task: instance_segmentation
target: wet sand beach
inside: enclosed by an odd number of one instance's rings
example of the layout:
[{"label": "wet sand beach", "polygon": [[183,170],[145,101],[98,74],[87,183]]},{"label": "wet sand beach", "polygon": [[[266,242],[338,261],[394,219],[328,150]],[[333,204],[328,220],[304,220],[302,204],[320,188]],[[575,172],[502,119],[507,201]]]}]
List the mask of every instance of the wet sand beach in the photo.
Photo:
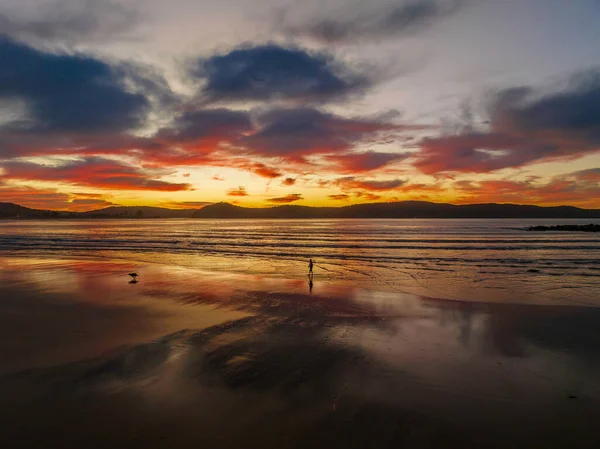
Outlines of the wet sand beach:
[{"label": "wet sand beach", "polygon": [[[600,308],[587,307],[482,303],[431,298],[393,292],[384,292],[314,277],[312,291],[304,274],[292,279],[191,270],[166,265],[105,260],[33,259],[4,257],[1,261],[0,342],[0,447],[12,448],[320,447],[411,448],[514,447],[599,447],[600,393]],[[130,284],[129,271],[140,273],[138,284]]]}]

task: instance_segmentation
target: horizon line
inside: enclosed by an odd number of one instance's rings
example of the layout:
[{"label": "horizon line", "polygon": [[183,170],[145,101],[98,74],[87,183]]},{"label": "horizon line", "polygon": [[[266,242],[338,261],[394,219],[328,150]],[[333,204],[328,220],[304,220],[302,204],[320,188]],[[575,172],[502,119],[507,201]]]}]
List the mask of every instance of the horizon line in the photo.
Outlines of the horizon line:
[{"label": "horizon line", "polygon": [[191,207],[175,208],[162,206],[140,205],[127,205],[115,204],[99,209],[94,209],[86,211],[76,211],[65,209],[41,209],[12,202],[0,202],[0,204],[12,205],[32,210],[48,212],[55,212],[79,214],[98,212],[113,208],[150,208],[174,211],[198,211],[207,207],[221,204],[244,209],[272,209],[284,207],[300,207],[314,209],[341,209],[346,207],[375,205],[382,204],[396,204],[419,203],[454,206],[458,207],[465,206],[475,206],[496,205],[547,208],[572,208],[587,211],[600,211],[600,208],[586,208],[568,204],[548,205],[497,202],[479,203],[461,203],[439,202],[424,200],[404,200],[402,201],[387,201],[327,206],[316,206],[293,204],[280,204],[260,206],[244,206],[235,204],[225,201],[221,201],[207,204],[200,207]]}]

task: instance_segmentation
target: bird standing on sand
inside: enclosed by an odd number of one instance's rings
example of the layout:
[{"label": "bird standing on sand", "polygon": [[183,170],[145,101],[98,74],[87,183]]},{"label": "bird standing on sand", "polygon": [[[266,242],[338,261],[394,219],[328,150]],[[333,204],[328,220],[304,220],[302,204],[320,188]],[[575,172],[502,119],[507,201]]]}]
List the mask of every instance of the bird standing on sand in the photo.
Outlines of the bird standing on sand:
[{"label": "bird standing on sand", "polygon": [[137,281],[137,279],[136,279],[138,275],[137,273],[129,273],[129,277],[130,275],[133,279],[133,281]]}]

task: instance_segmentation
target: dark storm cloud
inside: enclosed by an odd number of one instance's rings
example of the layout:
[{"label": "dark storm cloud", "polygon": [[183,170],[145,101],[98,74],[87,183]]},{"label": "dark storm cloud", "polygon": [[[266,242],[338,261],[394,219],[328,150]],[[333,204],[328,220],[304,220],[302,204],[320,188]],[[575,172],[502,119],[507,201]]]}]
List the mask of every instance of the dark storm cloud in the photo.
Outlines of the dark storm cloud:
[{"label": "dark storm cloud", "polygon": [[200,62],[193,74],[207,81],[200,94],[205,101],[245,101],[294,100],[308,102],[320,102],[347,97],[352,94],[361,93],[370,83],[367,78],[334,61],[332,57],[322,53],[310,53],[304,49],[283,47],[272,44],[253,47],[237,48],[225,54],[213,56]]},{"label": "dark storm cloud", "polygon": [[134,128],[142,124],[149,107],[149,102],[143,94],[127,92],[123,86],[121,76],[107,64],[94,58],[80,55],[54,54],[45,53],[9,39],[0,37],[0,99],[18,99],[24,101],[28,108],[29,115],[26,119],[11,123],[9,128],[34,132],[75,132],[79,133],[96,132],[120,132]]},{"label": "dark storm cloud", "polygon": [[499,126],[522,132],[555,131],[553,132],[580,134],[581,139],[586,139],[593,143],[600,144],[600,69],[573,78],[572,84],[568,90],[540,97],[530,88],[507,89],[499,93],[492,110],[492,118]]},{"label": "dark storm cloud", "polygon": [[158,133],[159,138],[171,139],[174,141],[187,141],[203,139],[226,138],[229,140],[234,140],[245,132],[250,131],[252,127],[249,113],[245,111],[239,111],[222,108],[212,109],[198,110],[186,112],[176,118],[172,124]]},{"label": "dark storm cloud", "polygon": [[67,41],[96,40],[130,33],[140,19],[140,14],[131,4],[127,5],[113,0],[53,0],[37,6],[30,14],[18,16],[12,13],[7,2],[7,8],[0,7],[0,34],[23,40],[33,39],[46,41],[51,40]]},{"label": "dark storm cloud", "polygon": [[571,174],[580,180],[595,181],[599,183],[600,183],[600,168],[591,168],[593,169],[589,169],[578,171]]},{"label": "dark storm cloud", "polygon": [[332,153],[347,150],[365,139],[375,139],[380,132],[401,129],[402,125],[397,125],[364,119],[356,119],[346,118],[312,108],[292,108],[288,109],[274,109],[257,115],[258,130],[253,134],[240,139],[240,144],[254,153],[259,155],[300,160],[306,155]]},{"label": "dark storm cloud", "polygon": [[[324,155],[332,157],[329,165],[342,173],[365,172],[405,158],[407,154],[370,152],[345,154],[359,144],[380,142],[404,131],[424,128],[417,125],[387,123],[374,118],[347,118],[310,107],[258,109],[252,111],[234,110],[224,108],[192,110],[183,113],[150,138],[130,138],[125,147],[136,149],[131,153],[140,157],[146,163],[158,166],[183,166],[202,165],[227,166],[246,170],[268,179],[281,177],[285,170],[276,164],[284,162],[296,163],[307,162],[307,156]],[[108,154],[115,154],[112,146],[107,148]],[[254,160],[258,156],[267,160]]]},{"label": "dark storm cloud", "polygon": [[391,5],[380,5],[369,3],[367,8],[360,9],[357,4],[341,7],[335,11],[324,14],[322,9],[299,23],[296,12],[290,9],[286,10],[281,10],[275,15],[274,26],[286,35],[294,37],[305,37],[327,43],[349,43],[379,40],[420,31],[431,26],[435,23],[454,13],[468,2],[465,0],[400,0]]},{"label": "dark storm cloud", "polygon": [[567,88],[559,91],[541,91],[528,87],[506,89],[494,95],[489,108],[489,129],[485,131],[473,131],[425,139],[420,142],[421,151],[414,165],[425,173],[432,174],[443,172],[489,172],[505,168],[515,168],[542,161],[572,159],[600,151],[600,71],[595,70],[572,78]]}]

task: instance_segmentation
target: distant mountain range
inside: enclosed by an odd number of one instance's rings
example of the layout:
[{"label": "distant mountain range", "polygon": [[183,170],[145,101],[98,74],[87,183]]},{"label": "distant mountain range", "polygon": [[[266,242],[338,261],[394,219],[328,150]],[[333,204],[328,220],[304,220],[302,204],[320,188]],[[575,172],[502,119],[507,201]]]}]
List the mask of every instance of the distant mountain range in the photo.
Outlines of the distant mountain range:
[{"label": "distant mountain range", "polygon": [[197,210],[193,209],[173,209],[145,206],[112,206],[103,209],[92,211],[78,213],[78,216],[85,218],[187,218],[192,217]]},{"label": "distant mountain range", "polygon": [[247,219],[260,218],[406,218],[600,218],[600,209],[582,209],[569,206],[547,207],[524,205],[502,204],[485,204],[457,205],[416,201],[405,201],[403,202],[360,204],[339,207],[313,207],[289,205],[261,208],[248,208],[232,205],[228,203],[217,203],[203,208],[194,213],[194,218],[243,218]]},{"label": "distant mountain range", "polygon": [[227,203],[217,203],[195,210],[180,210],[143,206],[115,206],[88,212],[71,212],[40,210],[32,209],[11,203],[0,203],[0,218],[47,219],[58,218],[193,218],[228,219],[258,219],[262,218],[275,219],[334,218],[544,218],[548,219],[569,218],[600,218],[600,209],[584,209],[568,206],[544,207],[539,206],[491,203],[487,204],[457,205],[416,201],[406,201],[402,202],[361,204],[338,207],[315,207],[288,205],[263,208],[249,208],[237,206]]},{"label": "distant mountain range", "polygon": [[192,217],[197,210],[178,210],[165,208],[144,206],[113,206],[97,210],[85,212],[50,211],[33,209],[11,203],[0,203],[0,218],[22,218],[26,219],[47,218],[187,218]]}]

